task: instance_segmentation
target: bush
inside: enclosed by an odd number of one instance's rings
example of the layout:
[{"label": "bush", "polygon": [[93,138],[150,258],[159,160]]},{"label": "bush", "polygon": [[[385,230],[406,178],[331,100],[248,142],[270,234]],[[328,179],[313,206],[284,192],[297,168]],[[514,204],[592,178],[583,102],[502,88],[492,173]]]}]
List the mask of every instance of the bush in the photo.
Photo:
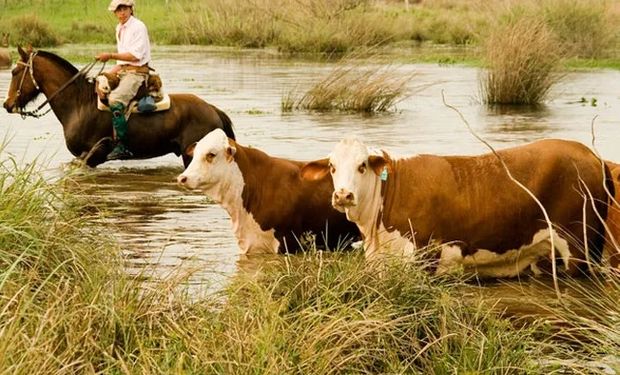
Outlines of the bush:
[{"label": "bush", "polygon": [[30,44],[34,47],[52,47],[57,46],[62,43],[61,37],[51,30],[50,26],[36,16],[32,15],[28,15],[15,18],[11,21],[13,26],[11,36],[12,43],[18,45],[26,45]]},{"label": "bush", "polygon": [[489,104],[538,104],[544,100],[553,84],[559,80],[560,76],[555,73],[561,58],[561,47],[556,37],[542,21],[525,17],[521,17],[497,28],[486,40],[484,48],[486,71],[481,74],[481,94],[483,101]]}]

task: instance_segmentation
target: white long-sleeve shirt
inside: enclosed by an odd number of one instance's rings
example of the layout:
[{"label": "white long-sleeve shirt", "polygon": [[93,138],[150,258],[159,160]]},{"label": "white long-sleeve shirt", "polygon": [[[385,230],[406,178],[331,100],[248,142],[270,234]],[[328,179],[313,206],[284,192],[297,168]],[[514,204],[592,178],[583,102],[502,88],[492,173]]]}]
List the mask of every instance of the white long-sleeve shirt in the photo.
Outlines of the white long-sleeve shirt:
[{"label": "white long-sleeve shirt", "polygon": [[128,20],[123,24],[117,24],[116,31],[117,49],[118,53],[130,53],[140,60],[136,62],[132,62],[120,60],[117,60],[117,64],[126,64],[138,66],[141,66],[149,63],[151,59],[150,44],[148,33],[146,26],[143,22],[131,15]]}]

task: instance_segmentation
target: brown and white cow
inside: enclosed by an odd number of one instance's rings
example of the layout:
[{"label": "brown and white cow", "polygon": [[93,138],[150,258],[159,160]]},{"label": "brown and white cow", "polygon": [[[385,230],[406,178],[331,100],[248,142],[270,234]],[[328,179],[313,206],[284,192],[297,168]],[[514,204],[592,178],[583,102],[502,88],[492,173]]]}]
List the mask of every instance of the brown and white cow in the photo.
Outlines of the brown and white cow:
[{"label": "brown and white cow", "polygon": [[233,229],[241,249],[245,253],[273,253],[300,250],[299,240],[307,231],[316,234],[317,244],[334,248],[348,240],[353,240],[360,236],[355,224],[348,221],[344,215],[333,208],[330,203],[333,186],[329,175],[311,182],[301,179],[300,170],[304,163],[270,156],[257,149],[245,147],[226,137],[224,131],[214,130],[202,138],[198,143],[191,146],[187,154],[194,156],[186,170],[176,179],[181,186],[193,189],[200,189],[226,209],[232,219]]},{"label": "brown and white cow", "polygon": [[[440,244],[440,250],[437,273],[461,268],[482,277],[515,277],[529,266],[538,273],[537,261],[549,258],[551,235],[558,255],[572,274],[586,257],[583,244],[585,219],[587,225],[588,255],[591,260],[600,261],[603,243],[603,225],[597,218],[594,208],[605,218],[608,198],[603,185],[610,182],[597,157],[585,146],[576,142],[559,140],[544,140],[527,145],[503,150],[498,152],[513,176],[531,191],[544,206],[554,226],[551,234],[540,208],[527,193],[508,177],[498,158],[492,153],[472,157],[422,155],[397,159],[384,152],[373,152],[358,140],[344,140],[338,144],[328,158],[310,163],[303,167],[302,174],[305,179],[323,178],[331,173],[335,189],[332,198],[332,206],[346,213],[347,217],[358,225],[363,237],[367,257],[388,254],[413,254],[415,250],[428,244]],[[583,201],[587,189],[594,199]]]}]

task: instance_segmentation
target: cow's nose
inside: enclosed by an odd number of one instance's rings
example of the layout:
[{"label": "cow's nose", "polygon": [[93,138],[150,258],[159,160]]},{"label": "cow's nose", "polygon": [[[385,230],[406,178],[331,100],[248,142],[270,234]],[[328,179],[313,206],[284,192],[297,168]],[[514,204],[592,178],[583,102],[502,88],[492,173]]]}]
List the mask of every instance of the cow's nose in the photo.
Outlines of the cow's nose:
[{"label": "cow's nose", "polygon": [[187,181],[187,176],[183,175],[179,175],[177,178],[177,183],[180,185],[184,185]]},{"label": "cow's nose", "polygon": [[340,206],[350,206],[354,204],[354,194],[351,192],[343,190],[345,189],[341,189],[339,190],[334,192],[333,199],[334,203]]}]

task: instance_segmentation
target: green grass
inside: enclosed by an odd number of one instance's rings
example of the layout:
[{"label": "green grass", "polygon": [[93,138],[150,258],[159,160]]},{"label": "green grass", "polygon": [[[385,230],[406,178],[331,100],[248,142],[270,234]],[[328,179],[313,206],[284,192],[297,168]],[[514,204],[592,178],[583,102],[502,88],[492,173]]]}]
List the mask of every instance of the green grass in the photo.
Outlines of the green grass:
[{"label": "green grass", "polygon": [[[591,65],[591,59],[604,59],[603,66],[615,67],[620,59],[617,53],[620,37],[620,6],[614,2],[575,0],[546,0],[542,2],[509,0],[480,1],[446,0],[415,2],[406,10],[403,1],[355,0],[339,0],[327,2],[320,0],[258,0],[250,3],[242,0],[140,0],[137,6],[137,16],[147,23],[153,44],[194,44],[228,46],[239,48],[273,48],[287,54],[318,54],[330,56],[381,46],[401,52],[415,61],[449,63],[479,61],[475,48],[483,45],[499,20],[509,18],[516,13],[543,19],[556,35],[569,56],[585,59],[584,64]],[[11,45],[30,42],[37,47],[47,47],[65,43],[113,44],[116,19],[107,9],[108,0],[2,0],[3,16],[0,20],[0,30],[8,30],[11,34]],[[417,53],[419,44],[458,46],[474,52],[464,55],[456,50],[429,55]],[[29,24],[37,24],[28,28],[23,20],[26,15]]]}]

